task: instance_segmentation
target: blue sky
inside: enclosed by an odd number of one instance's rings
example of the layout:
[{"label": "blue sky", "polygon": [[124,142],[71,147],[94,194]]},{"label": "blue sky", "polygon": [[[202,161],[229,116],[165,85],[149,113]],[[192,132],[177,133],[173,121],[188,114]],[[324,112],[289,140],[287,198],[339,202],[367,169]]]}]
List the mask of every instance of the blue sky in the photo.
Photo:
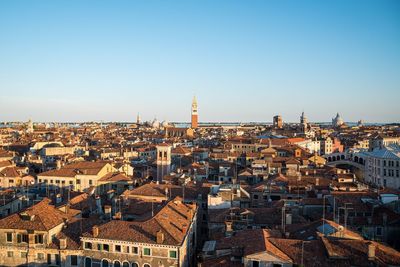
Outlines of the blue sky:
[{"label": "blue sky", "polygon": [[311,121],[328,121],[339,111],[346,121],[400,122],[400,1],[339,0],[335,1],[243,1],[77,1],[34,1],[2,0],[0,6],[0,121],[26,120],[31,117],[34,121],[84,121],[91,120],[134,121],[138,111],[144,120],[150,120],[189,121],[192,95],[198,97],[200,121],[271,121],[274,114],[282,114],[284,121],[297,121],[303,109]]}]

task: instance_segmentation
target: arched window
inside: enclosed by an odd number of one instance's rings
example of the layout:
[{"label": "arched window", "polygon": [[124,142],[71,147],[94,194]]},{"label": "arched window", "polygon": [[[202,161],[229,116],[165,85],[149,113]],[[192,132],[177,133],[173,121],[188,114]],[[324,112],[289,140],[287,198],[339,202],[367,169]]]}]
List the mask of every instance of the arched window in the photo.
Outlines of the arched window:
[{"label": "arched window", "polygon": [[344,160],[345,158],[345,156],[343,155],[341,155],[341,160]]},{"label": "arched window", "polygon": [[146,263],[146,264],[143,265],[143,267],[151,267],[151,265]]},{"label": "arched window", "polygon": [[[130,266],[128,262],[123,262],[122,267],[129,267]],[[133,267],[133,264],[132,265]]]},{"label": "arched window", "polygon": [[114,267],[121,267],[121,263],[118,261],[114,261]]},{"label": "arched window", "polygon": [[132,267],[139,267],[138,263],[133,262],[132,265]]},{"label": "arched window", "polygon": [[109,267],[109,261],[105,259],[104,258],[101,262],[101,267]]},{"label": "arched window", "polygon": [[84,266],[87,267],[92,267],[92,262],[91,258],[86,257],[84,262]]}]

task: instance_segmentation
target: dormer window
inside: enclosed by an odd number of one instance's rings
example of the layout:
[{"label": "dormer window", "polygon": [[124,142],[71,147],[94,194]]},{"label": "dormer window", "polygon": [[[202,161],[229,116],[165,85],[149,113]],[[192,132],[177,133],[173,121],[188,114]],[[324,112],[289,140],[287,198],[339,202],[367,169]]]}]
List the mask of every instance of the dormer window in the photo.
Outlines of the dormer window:
[{"label": "dormer window", "polygon": [[35,216],[36,215],[31,215],[27,213],[21,213],[20,215],[22,220],[27,221],[33,221]]}]

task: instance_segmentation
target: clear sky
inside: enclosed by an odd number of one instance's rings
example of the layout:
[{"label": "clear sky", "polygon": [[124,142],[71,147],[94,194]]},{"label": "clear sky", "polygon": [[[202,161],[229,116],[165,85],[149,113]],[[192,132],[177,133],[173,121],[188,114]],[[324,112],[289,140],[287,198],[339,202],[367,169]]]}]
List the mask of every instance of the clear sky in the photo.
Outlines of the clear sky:
[{"label": "clear sky", "polygon": [[400,1],[373,0],[302,1],[298,0],[188,1],[143,0],[139,1],[87,1],[1,0],[0,5],[0,121],[28,120],[39,121],[135,121],[138,111],[144,120],[189,121],[191,100],[194,94],[198,97],[200,121],[271,121],[274,114],[282,114],[284,121],[297,121],[303,109],[310,121],[329,121],[338,111],[346,121],[400,122]]}]

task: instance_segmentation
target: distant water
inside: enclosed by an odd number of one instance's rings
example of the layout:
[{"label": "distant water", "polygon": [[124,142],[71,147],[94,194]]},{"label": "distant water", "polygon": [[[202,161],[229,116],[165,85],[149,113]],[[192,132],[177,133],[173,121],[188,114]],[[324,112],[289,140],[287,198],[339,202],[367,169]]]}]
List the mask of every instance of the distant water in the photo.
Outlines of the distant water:
[{"label": "distant water", "polygon": [[[199,125],[202,126],[230,126],[251,125],[272,125],[272,123],[270,122],[200,122]],[[176,126],[174,127],[185,128],[190,127],[191,124],[188,122],[172,122],[170,123]],[[0,122],[0,128],[11,127],[15,127],[13,126],[17,125],[21,123],[14,123],[10,122],[6,124],[3,123],[5,122]],[[362,125],[369,126],[380,126],[388,124],[394,124],[392,123],[368,123],[366,122]],[[322,126],[327,126],[331,125],[331,122],[311,122],[312,124],[316,124]],[[67,124],[70,127],[78,127],[82,124],[80,123],[76,123],[70,122],[72,123],[63,123],[63,125]],[[357,126],[357,122],[347,122],[345,123],[349,126]],[[129,125],[133,123],[126,122],[122,124]],[[103,125],[107,125],[109,123],[104,121]],[[291,122],[288,123],[292,124]]]}]

